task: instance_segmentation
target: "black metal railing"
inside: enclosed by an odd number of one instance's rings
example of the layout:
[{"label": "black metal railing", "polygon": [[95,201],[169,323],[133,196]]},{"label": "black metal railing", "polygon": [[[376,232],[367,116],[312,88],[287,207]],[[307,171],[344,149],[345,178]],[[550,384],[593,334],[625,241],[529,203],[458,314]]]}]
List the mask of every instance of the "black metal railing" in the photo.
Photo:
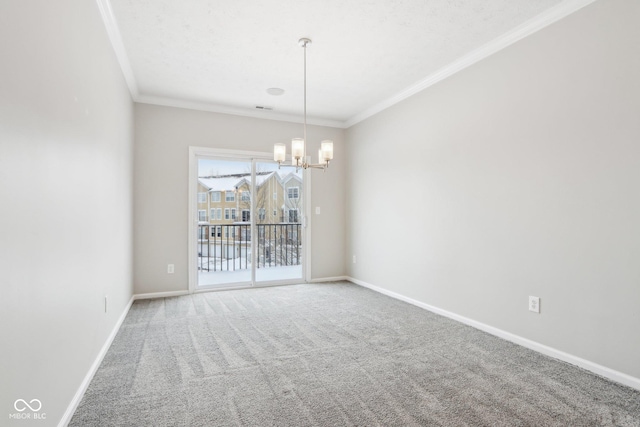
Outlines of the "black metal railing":
[{"label": "black metal railing", "polygon": [[[251,269],[251,224],[226,224],[222,225],[206,224],[198,224],[198,269],[202,271],[233,271]],[[280,224],[256,224],[257,241],[256,268],[265,268],[283,266],[300,265],[302,258],[302,244],[301,223],[282,223]]]}]

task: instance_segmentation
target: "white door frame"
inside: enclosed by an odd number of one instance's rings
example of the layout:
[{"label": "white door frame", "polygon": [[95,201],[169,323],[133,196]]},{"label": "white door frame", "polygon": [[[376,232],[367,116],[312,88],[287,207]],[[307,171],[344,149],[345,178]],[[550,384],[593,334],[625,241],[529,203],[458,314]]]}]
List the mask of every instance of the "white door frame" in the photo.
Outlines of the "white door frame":
[{"label": "white door frame", "polygon": [[[251,162],[253,173],[255,166],[255,161],[262,161],[273,162],[272,153],[190,146],[189,151],[188,198],[188,269],[189,293],[216,290],[225,290],[237,288],[257,287],[299,283],[301,280],[292,280],[255,283],[255,263],[252,262],[251,282],[238,284],[238,286],[220,287],[198,287],[197,252],[197,195],[198,157],[212,157],[224,159]],[[303,228],[303,259],[302,266],[303,276],[302,280],[308,283],[310,279],[311,230],[309,210],[311,205],[310,201],[311,195],[310,175],[307,170],[303,170],[304,192],[302,220]],[[253,213],[251,217],[251,235],[255,237],[255,197],[251,197],[251,204]],[[255,178],[252,172],[252,188],[255,188]],[[256,240],[252,238],[252,249]],[[256,251],[252,250],[253,258]]]}]

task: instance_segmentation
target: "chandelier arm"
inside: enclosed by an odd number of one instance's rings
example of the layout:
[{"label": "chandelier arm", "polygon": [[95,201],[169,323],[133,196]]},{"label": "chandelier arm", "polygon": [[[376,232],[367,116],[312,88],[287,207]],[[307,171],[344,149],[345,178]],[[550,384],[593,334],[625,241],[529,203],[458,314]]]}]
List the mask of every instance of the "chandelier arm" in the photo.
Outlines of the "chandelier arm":
[{"label": "chandelier arm", "polygon": [[296,171],[300,169],[320,169],[324,170],[328,168],[329,166],[329,162],[324,163],[312,164],[304,162],[302,163],[298,163],[297,165],[285,164],[281,163],[283,162],[278,162],[279,168],[294,168],[297,170]]}]

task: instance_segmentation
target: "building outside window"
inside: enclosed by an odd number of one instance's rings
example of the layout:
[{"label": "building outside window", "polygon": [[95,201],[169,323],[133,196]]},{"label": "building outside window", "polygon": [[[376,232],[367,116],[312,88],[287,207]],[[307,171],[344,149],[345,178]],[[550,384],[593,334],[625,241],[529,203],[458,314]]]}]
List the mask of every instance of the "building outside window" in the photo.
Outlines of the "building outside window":
[{"label": "building outside window", "polygon": [[250,220],[250,211],[248,210],[242,210],[241,215],[242,213],[242,222],[249,222]]},{"label": "building outside window", "polygon": [[214,191],[216,192],[211,192],[210,195],[211,202],[220,202],[221,200],[221,192],[219,191]]},{"label": "building outside window", "polygon": [[206,203],[207,201],[207,193],[200,193],[199,191],[198,196],[198,203]]},{"label": "building outside window", "polygon": [[266,216],[266,212],[265,208],[259,208],[259,220],[265,220]]},{"label": "building outside window", "polygon": [[230,212],[231,212],[229,208],[225,208],[224,211],[224,219],[227,220],[231,219]]},{"label": "building outside window", "polygon": [[236,209],[234,208],[235,209],[231,209],[231,219],[234,220],[236,219]]},{"label": "building outside window", "polygon": [[292,223],[297,223],[298,221],[298,210],[296,209],[290,209],[289,212],[289,222]]},{"label": "building outside window", "polygon": [[[207,214],[206,210],[198,210],[198,221],[207,221]],[[206,197],[206,194],[205,195]]]},{"label": "building outside window", "polygon": [[225,191],[225,201],[227,202],[231,202],[235,201],[235,193],[232,191]]},{"label": "building outside window", "polygon": [[250,193],[247,191],[243,191],[241,194],[241,201],[245,202],[249,202],[250,200]]}]

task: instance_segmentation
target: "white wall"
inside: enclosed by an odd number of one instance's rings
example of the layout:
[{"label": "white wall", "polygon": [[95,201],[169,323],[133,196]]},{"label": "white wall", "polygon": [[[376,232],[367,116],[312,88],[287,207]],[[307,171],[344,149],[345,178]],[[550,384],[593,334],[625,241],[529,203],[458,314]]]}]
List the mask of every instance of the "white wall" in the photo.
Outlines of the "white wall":
[{"label": "white wall", "polygon": [[[188,174],[189,146],[194,146],[265,152],[272,152],[274,143],[290,141],[292,137],[301,136],[302,124],[274,121],[169,107],[135,104],[135,175],[134,280],[136,294],[188,290],[188,242]],[[317,153],[321,139],[334,140],[335,159],[326,173],[312,172],[312,211],[317,206],[321,207],[321,215],[312,214],[312,279],[344,275],[344,235],[345,231],[344,198],[344,169],[343,130],[328,127],[308,126],[309,153]],[[175,274],[167,274],[168,263],[175,264]]]},{"label": "white wall", "polygon": [[[132,295],[132,170],[133,120],[132,103],[95,2],[80,0],[35,1],[3,0],[0,6],[0,235],[0,425],[57,425]],[[46,421],[13,421],[8,418],[16,399],[38,399],[43,403],[39,415],[46,414]],[[109,312],[104,312],[104,295],[109,295]]]},{"label": "white wall", "polygon": [[[357,264],[348,263],[349,276],[566,352],[640,379],[640,309],[640,78],[638,43],[640,39],[640,3],[628,0],[608,0],[595,3],[385,111],[347,130],[348,219],[347,255],[357,254]],[[528,295],[541,297],[542,314],[527,312]]]}]

